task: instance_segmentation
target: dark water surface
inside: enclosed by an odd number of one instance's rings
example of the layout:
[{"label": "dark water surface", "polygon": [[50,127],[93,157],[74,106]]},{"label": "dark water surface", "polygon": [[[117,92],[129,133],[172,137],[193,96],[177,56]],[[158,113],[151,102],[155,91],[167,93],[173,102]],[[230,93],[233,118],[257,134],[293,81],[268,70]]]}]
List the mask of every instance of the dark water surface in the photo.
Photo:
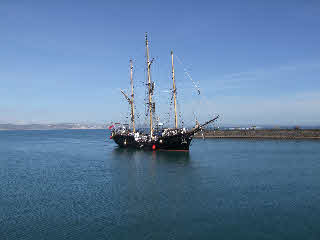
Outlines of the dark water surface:
[{"label": "dark water surface", "polygon": [[153,152],[131,151],[117,149],[114,143],[106,138],[108,132],[100,130],[68,130],[64,131],[0,131],[0,239],[164,239],[311,239],[320,240],[320,141],[234,140],[194,140],[190,153],[178,152]]}]

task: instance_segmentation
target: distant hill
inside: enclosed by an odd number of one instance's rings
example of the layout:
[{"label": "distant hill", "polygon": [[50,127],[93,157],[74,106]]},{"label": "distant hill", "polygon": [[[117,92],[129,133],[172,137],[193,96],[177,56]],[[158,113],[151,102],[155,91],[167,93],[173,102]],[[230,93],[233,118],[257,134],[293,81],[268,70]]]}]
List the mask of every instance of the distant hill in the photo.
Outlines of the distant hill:
[{"label": "distant hill", "polygon": [[0,130],[43,130],[72,129],[106,129],[107,127],[106,125],[100,124],[86,124],[72,123],[68,123],[48,124],[13,124],[7,123],[9,124],[0,124]]}]

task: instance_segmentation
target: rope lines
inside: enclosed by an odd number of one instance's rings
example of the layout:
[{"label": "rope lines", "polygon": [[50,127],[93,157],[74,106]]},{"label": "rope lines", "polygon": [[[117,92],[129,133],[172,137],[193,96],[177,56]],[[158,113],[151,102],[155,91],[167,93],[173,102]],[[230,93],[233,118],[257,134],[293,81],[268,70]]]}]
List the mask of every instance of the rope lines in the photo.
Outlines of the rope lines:
[{"label": "rope lines", "polygon": [[[200,89],[198,85],[200,84],[196,84],[189,73],[185,67],[183,67],[184,72],[185,74],[192,82],[197,91],[198,95],[200,95]],[[184,66],[180,58],[175,54],[175,56],[179,63],[183,66]]]}]

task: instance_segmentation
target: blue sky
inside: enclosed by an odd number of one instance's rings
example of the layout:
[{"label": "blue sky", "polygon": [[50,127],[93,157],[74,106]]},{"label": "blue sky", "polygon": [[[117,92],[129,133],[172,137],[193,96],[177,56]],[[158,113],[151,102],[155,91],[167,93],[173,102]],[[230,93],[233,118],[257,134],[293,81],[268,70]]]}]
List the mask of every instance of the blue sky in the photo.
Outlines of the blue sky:
[{"label": "blue sky", "polygon": [[[161,118],[165,119],[170,97],[167,91],[171,87],[170,70],[170,50],[174,50],[179,103],[179,108],[186,123],[194,122],[194,115],[203,120],[216,112],[221,115],[220,124],[280,124],[307,125],[320,124],[320,30],[320,1],[134,1],[11,1],[1,0],[0,5],[0,122],[30,123],[35,122],[45,123],[52,122],[95,122],[102,123],[122,119],[126,116],[128,107],[119,90],[129,88],[129,59],[134,58],[137,104],[137,111],[144,120],[143,98],[144,64],[144,33],[149,32],[151,56],[155,58],[152,75],[158,91],[154,98],[158,101],[157,109]],[[184,68],[188,71],[195,82],[199,82],[201,93],[198,97],[190,79],[185,76]]]}]

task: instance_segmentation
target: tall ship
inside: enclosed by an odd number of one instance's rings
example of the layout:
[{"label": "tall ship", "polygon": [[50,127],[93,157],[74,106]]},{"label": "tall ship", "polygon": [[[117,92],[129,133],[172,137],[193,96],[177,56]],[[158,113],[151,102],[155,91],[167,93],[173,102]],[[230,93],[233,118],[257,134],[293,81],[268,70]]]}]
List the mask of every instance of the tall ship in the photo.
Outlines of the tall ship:
[{"label": "tall ship", "polygon": [[130,71],[131,93],[129,97],[122,89],[121,92],[129,103],[131,108],[131,124],[132,128],[123,125],[119,127],[114,125],[121,125],[118,123],[112,124],[109,128],[111,131],[110,139],[113,139],[115,143],[117,143],[119,147],[126,148],[130,148],[150,150],[165,150],[188,151],[192,140],[195,134],[199,132],[208,125],[216,121],[219,117],[219,115],[212,118],[200,125],[197,120],[194,128],[188,129],[178,126],[177,102],[175,78],[174,63],[173,51],[171,51],[172,75],[173,90],[172,88],[174,111],[174,127],[170,128],[163,128],[159,130],[158,126],[154,126],[155,102],[153,101],[154,87],[154,83],[151,79],[151,67],[153,59],[150,62],[149,55],[149,48],[147,34],[145,35],[146,57],[147,83],[146,85],[147,91],[147,97],[148,101],[146,102],[149,119],[149,125],[148,132],[137,131],[135,125],[135,104],[134,99],[133,76],[133,67],[132,60],[130,60]]}]

